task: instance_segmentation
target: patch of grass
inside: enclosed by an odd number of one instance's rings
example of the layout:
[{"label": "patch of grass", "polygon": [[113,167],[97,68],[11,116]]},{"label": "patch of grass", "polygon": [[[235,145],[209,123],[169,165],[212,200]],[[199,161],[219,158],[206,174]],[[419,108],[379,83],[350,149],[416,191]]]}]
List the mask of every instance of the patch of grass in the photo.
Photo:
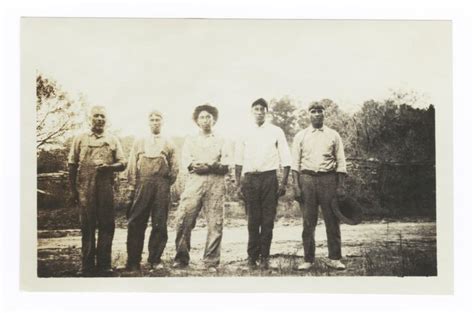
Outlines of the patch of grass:
[{"label": "patch of grass", "polygon": [[80,269],[81,259],[81,250],[78,248],[67,248],[63,249],[55,249],[39,250],[37,256],[37,276],[45,278],[48,277],[72,277],[76,276],[76,272]]},{"label": "patch of grass", "polygon": [[396,276],[400,277],[411,276],[437,276],[437,267],[436,244],[432,245],[424,249],[422,247],[404,242],[400,234],[398,243],[384,243],[380,245],[376,245],[367,249],[363,253],[363,263],[364,271],[366,276]]}]

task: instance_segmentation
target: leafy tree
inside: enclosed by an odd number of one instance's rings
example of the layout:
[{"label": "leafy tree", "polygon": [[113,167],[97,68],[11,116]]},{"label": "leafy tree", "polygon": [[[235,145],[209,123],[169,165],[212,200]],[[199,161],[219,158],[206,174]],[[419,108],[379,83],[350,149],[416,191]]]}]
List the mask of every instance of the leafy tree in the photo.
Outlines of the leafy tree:
[{"label": "leafy tree", "polygon": [[271,117],[271,122],[275,125],[281,128],[284,132],[288,141],[288,142],[292,142],[294,136],[299,129],[297,119],[298,121],[298,112],[297,107],[293,104],[291,99],[286,96],[279,100],[273,99],[270,101],[269,108],[269,113]]},{"label": "leafy tree", "polygon": [[385,161],[395,161],[399,162],[416,161],[434,161],[435,146],[434,133],[435,135],[434,122],[434,107],[432,106],[426,109],[418,109],[406,104],[395,104],[393,100],[389,99],[382,103],[371,100],[365,102],[360,110],[354,114],[354,120],[356,127],[356,131],[354,145],[359,147],[360,155],[367,158],[373,157]]},{"label": "leafy tree", "polygon": [[86,118],[86,104],[83,96],[80,96],[79,100],[75,100],[70,97],[67,92],[63,91],[56,81],[45,77],[41,74],[37,74],[36,83],[36,111],[37,115],[36,130],[36,145],[37,151],[60,146],[64,143],[65,139],[71,132],[80,127]]},{"label": "leafy tree", "polygon": [[[346,154],[351,155],[356,155],[357,151],[356,146],[353,144],[355,135],[355,125],[353,120],[350,115],[341,110],[337,104],[330,99],[323,99],[317,102],[325,107],[325,113],[324,124],[331,128],[335,129],[340,134],[343,141]],[[310,125],[310,120],[307,108],[298,110],[297,115],[297,124],[299,129],[304,129]]]}]

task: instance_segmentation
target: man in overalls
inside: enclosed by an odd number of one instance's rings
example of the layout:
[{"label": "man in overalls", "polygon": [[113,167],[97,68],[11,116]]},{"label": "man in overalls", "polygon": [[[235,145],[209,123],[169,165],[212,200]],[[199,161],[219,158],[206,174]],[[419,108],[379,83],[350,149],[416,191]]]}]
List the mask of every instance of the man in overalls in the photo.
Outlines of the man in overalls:
[{"label": "man in overalls", "polygon": [[228,146],[221,137],[215,135],[212,129],[218,118],[218,109],[206,104],[195,108],[193,115],[194,120],[200,128],[199,134],[187,138],[183,146],[182,153],[183,167],[187,169],[189,174],[186,181],[184,190],[182,194],[177,217],[176,255],[173,267],[178,268],[188,266],[190,258],[189,253],[191,232],[195,225],[199,212],[203,209],[207,224],[208,232],[204,255],[204,265],[211,272],[216,272],[220,261],[220,253],[223,230],[223,216],[224,212],[223,205],[225,193],[225,184],[224,177],[228,170]]},{"label": "man in overalls", "polygon": [[152,221],[152,227],[148,245],[149,252],[148,261],[151,271],[162,269],[161,257],[168,239],[167,228],[167,221],[170,202],[170,187],[176,180],[178,172],[178,166],[176,158],[176,150],[172,142],[161,135],[162,115],[159,111],[152,111],[149,115],[150,135],[135,141],[131,150],[128,165],[128,176],[133,200],[132,205],[127,213],[128,223],[127,249],[128,257],[126,269],[130,271],[140,270],[140,265],[144,243],[144,236],[150,214]]},{"label": "man in overalls", "polygon": [[[91,131],[80,135],[74,138],[68,159],[69,169],[69,177],[73,200],[80,208],[80,212],[82,239],[82,268],[78,275],[91,276],[97,270],[102,274],[109,275],[113,272],[111,264],[111,250],[115,227],[115,215],[113,199],[113,172],[123,171],[126,165],[121,145],[118,139],[104,131],[107,115],[104,107],[94,106],[90,112]],[[98,229],[98,238],[96,246],[96,229]]]}]

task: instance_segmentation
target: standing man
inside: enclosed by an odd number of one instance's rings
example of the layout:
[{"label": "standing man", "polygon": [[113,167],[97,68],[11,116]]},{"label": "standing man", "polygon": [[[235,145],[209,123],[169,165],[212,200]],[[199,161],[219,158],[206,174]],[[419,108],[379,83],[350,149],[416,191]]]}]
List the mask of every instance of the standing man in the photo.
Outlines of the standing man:
[{"label": "standing man", "polygon": [[159,111],[152,111],[148,117],[151,134],[145,138],[139,139],[135,141],[131,150],[128,165],[128,177],[131,191],[132,205],[127,213],[128,223],[127,248],[128,259],[126,268],[130,271],[139,271],[144,243],[144,236],[148,221],[151,213],[152,227],[148,245],[149,254],[148,261],[151,270],[162,269],[161,257],[168,239],[167,228],[167,221],[170,202],[170,187],[177,180],[178,168],[176,157],[176,150],[171,141],[161,135],[162,120],[163,116]]},{"label": "standing man", "polygon": [[[248,228],[249,238],[247,251],[249,269],[255,269],[259,258],[261,269],[268,269],[271,243],[275,216],[279,197],[285,194],[291,162],[290,151],[284,133],[282,129],[265,121],[268,105],[264,99],[260,98],[251,104],[251,110],[254,117],[255,124],[236,146],[235,160],[236,166],[235,172],[237,186],[241,191],[245,200],[246,211],[248,220]],[[278,184],[277,171],[281,164],[283,168],[283,178],[281,184]],[[243,171],[244,177],[241,183],[241,176]]]},{"label": "standing man", "polygon": [[195,108],[193,118],[200,129],[199,134],[187,138],[183,146],[182,153],[183,166],[189,173],[185,185],[178,210],[177,221],[176,252],[175,260],[173,267],[178,268],[188,266],[190,258],[189,253],[191,232],[195,225],[199,212],[203,209],[207,224],[208,231],[206,244],[204,252],[204,264],[210,272],[216,272],[220,261],[220,253],[223,230],[223,216],[224,212],[223,205],[225,193],[225,184],[224,177],[228,170],[228,149],[223,139],[212,132],[218,117],[218,109],[210,105],[206,104]]},{"label": "standing man", "polygon": [[341,261],[341,239],[339,222],[331,207],[331,201],[335,196],[344,198],[344,180],[346,173],[346,164],[342,140],[339,134],[334,130],[324,125],[324,107],[316,102],[309,105],[311,125],[297,134],[294,139],[292,150],[293,156],[293,179],[295,183],[295,197],[301,204],[303,215],[303,232],[304,262],[297,269],[302,270],[307,270],[311,268],[315,259],[315,229],[318,217],[318,205],[320,205],[324,219],[328,243],[329,259],[322,260],[330,267],[337,269],[345,269],[345,265]]},{"label": "standing man", "polygon": [[[113,272],[111,265],[111,250],[115,227],[115,214],[113,200],[113,183],[114,179],[113,172],[123,171],[126,165],[121,145],[118,139],[110,134],[104,132],[107,116],[105,108],[101,106],[94,106],[90,112],[91,131],[80,135],[74,138],[68,160],[70,184],[73,200],[80,208],[82,240],[82,268],[78,274],[91,277],[97,269],[101,274],[109,275]],[[98,227],[98,236],[97,247],[95,233]]]}]

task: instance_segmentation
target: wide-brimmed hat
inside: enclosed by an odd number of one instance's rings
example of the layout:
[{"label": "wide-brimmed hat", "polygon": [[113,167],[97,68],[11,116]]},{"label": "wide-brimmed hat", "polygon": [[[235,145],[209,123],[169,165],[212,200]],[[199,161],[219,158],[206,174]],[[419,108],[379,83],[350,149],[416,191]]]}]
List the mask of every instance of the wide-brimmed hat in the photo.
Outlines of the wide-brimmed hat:
[{"label": "wide-brimmed hat", "polygon": [[360,204],[353,198],[349,196],[346,196],[341,199],[334,197],[331,202],[331,207],[336,216],[343,222],[350,225],[356,225],[360,223],[362,219],[362,210]]},{"label": "wide-brimmed hat", "polygon": [[202,111],[206,111],[213,116],[215,122],[217,122],[219,116],[219,112],[217,108],[207,103],[206,104],[197,106],[194,111],[193,114],[193,119],[196,123],[199,115]]}]

